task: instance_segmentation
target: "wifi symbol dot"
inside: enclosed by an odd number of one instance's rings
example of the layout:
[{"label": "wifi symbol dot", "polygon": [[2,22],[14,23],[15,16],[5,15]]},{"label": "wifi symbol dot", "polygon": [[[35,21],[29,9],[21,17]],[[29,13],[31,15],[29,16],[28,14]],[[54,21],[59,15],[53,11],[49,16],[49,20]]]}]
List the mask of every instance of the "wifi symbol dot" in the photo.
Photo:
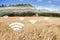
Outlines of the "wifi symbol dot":
[{"label": "wifi symbol dot", "polygon": [[6,19],[9,17],[6,15],[4,16],[2,17]]},{"label": "wifi symbol dot", "polygon": [[30,23],[33,24],[37,22],[37,20],[29,20]]},{"label": "wifi symbol dot", "polygon": [[11,23],[9,26],[14,30],[19,30],[23,28],[24,26],[24,24],[16,22],[15,23]]}]

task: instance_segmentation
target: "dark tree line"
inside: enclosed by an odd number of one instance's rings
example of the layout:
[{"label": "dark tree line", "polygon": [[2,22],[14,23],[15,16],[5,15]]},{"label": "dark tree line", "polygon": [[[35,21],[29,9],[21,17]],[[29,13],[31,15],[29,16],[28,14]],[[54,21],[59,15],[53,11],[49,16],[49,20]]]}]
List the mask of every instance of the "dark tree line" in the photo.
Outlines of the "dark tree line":
[{"label": "dark tree line", "polygon": [[[14,16],[12,17],[17,16],[36,16],[36,13],[34,12],[29,12],[31,11],[27,12],[20,12],[22,13],[17,12],[7,13],[5,12],[0,14],[0,16],[8,15],[9,16]],[[60,13],[38,13],[38,16],[42,16],[53,17],[60,17]]]},{"label": "dark tree line", "polygon": [[[9,7],[13,6],[11,7],[16,6],[14,7],[19,6],[28,6],[32,7],[32,5],[30,4],[17,4],[15,5],[9,5],[8,8]],[[0,7],[7,7],[8,6],[6,5],[2,4],[1,6],[0,4]]]},{"label": "dark tree line", "polygon": [[0,6],[1,7],[5,7],[7,6],[3,4],[1,5]]},{"label": "dark tree line", "polygon": [[41,16],[45,16],[54,17],[60,17],[60,13],[40,13],[37,15]]}]

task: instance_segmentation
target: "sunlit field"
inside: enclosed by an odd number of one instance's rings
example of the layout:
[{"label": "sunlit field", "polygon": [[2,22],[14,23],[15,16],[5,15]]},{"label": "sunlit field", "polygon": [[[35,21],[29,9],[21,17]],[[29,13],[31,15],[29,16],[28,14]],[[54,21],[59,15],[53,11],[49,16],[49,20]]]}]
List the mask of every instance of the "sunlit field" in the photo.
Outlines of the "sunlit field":
[{"label": "sunlit field", "polygon": [[[7,17],[9,18],[0,17],[0,40],[60,40],[60,18],[56,17],[24,17],[24,20],[21,20],[20,17]],[[14,30],[10,27],[8,26],[12,23],[15,23],[13,22],[18,22],[24,24],[24,27],[21,29],[17,31],[18,30]],[[29,20],[37,20],[34,24],[30,23]],[[46,19],[47,18],[49,19]]]}]

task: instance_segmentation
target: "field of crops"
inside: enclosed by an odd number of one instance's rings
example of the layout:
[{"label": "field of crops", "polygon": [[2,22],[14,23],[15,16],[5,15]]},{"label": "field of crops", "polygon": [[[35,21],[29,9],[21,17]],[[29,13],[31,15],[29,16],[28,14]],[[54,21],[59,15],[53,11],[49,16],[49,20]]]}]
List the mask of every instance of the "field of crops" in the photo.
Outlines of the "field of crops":
[{"label": "field of crops", "polygon": [[[60,18],[56,17],[24,17],[24,20],[21,20],[20,17],[7,17],[9,18],[0,17],[0,40],[60,40]],[[14,30],[9,26],[12,22],[13,23],[16,22],[24,24],[24,27],[21,29],[17,31],[18,30]],[[37,20],[34,24],[30,23],[29,20]],[[47,20],[47,18],[48,18],[48,19]]]}]

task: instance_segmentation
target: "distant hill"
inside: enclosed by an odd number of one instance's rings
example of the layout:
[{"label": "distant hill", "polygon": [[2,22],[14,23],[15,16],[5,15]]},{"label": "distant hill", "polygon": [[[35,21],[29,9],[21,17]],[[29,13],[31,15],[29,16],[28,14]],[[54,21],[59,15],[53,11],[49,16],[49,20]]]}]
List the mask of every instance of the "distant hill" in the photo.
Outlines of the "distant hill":
[{"label": "distant hill", "polygon": [[22,6],[23,7],[20,6],[18,7],[1,7],[0,9],[0,13],[3,12],[10,12],[8,13],[12,12],[10,13],[15,12],[17,12],[22,13],[20,12],[25,12],[29,11],[34,12],[37,10],[33,7],[27,6],[29,7],[24,6],[26,7]]},{"label": "distant hill", "polygon": [[37,11],[32,5],[28,4],[19,4],[15,5],[10,5],[6,7],[0,7],[0,15],[3,15],[1,16],[6,15],[12,16],[19,15],[34,15]]},{"label": "distant hill", "polygon": [[36,13],[40,16],[59,16],[60,18],[60,13],[59,13],[55,11],[51,11],[47,9],[39,9],[39,10],[34,7],[30,4],[15,4],[17,5],[12,5],[0,7],[0,16],[8,15],[9,16],[31,16],[36,15]]}]

